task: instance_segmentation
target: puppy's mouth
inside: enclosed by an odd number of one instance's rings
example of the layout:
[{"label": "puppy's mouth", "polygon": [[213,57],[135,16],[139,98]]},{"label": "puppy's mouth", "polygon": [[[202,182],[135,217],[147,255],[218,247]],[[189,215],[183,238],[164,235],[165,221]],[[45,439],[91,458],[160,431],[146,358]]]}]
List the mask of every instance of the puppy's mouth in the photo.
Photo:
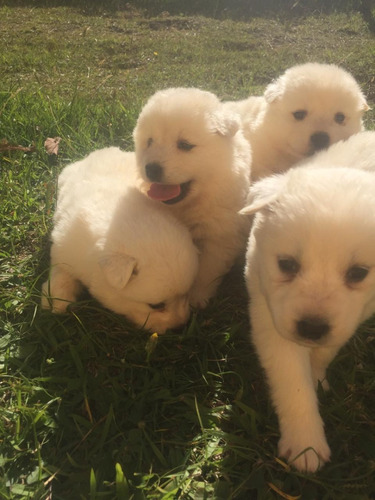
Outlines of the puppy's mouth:
[{"label": "puppy's mouth", "polygon": [[189,193],[192,180],[184,183],[175,185],[172,184],[154,183],[151,184],[147,194],[151,199],[159,201],[169,205],[177,203],[183,200]]}]

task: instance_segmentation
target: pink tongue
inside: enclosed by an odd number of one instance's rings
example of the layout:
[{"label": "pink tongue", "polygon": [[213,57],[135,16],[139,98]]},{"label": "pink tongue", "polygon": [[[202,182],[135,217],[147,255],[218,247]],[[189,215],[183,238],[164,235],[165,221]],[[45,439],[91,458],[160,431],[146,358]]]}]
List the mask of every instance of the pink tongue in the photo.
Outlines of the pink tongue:
[{"label": "pink tongue", "polygon": [[154,200],[162,201],[166,201],[175,198],[180,194],[181,190],[180,185],[172,185],[156,183],[152,183],[148,192],[147,193],[150,198]]}]

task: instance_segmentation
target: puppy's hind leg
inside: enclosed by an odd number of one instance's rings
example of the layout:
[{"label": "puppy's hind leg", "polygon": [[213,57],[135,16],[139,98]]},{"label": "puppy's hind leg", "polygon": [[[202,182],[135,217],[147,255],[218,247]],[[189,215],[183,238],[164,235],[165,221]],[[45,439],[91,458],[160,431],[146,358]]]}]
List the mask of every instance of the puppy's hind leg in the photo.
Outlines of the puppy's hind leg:
[{"label": "puppy's hind leg", "polygon": [[61,265],[56,265],[52,267],[50,278],[43,284],[42,291],[42,297],[41,302],[42,308],[51,309],[53,313],[65,313],[70,303],[75,301],[82,288],[80,282],[71,276],[66,269],[67,266]]},{"label": "puppy's hind leg", "polygon": [[319,381],[325,391],[329,390],[329,384],[326,378],[326,370],[331,361],[333,360],[337,353],[340,347],[321,347],[317,348],[311,349],[310,355],[313,380],[316,388],[317,388]]}]

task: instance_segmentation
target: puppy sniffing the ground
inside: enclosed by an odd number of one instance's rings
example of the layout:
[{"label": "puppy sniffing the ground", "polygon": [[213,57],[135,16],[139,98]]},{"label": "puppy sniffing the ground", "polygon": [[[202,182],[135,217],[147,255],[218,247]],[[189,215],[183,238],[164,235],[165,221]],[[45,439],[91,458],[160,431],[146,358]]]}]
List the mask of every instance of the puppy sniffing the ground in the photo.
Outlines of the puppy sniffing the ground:
[{"label": "puppy sniffing the ground", "polygon": [[125,153],[116,148],[107,148],[92,153],[83,160],[67,166],[59,176],[57,208],[55,213],[52,237],[50,278],[43,286],[42,306],[58,313],[65,312],[68,305],[76,300],[82,285],[86,286],[92,295],[107,308],[126,316],[137,325],[163,334],[166,329],[179,326],[187,321],[190,313],[188,294],[196,275],[198,267],[198,254],[187,229],[165,210],[163,206],[156,206],[134,187],[136,176],[134,153]]},{"label": "puppy sniffing the ground", "polygon": [[330,451],[319,412],[316,391],[318,381],[327,389],[326,368],[338,351],[354,334],[358,326],[375,312],[375,133],[362,133],[334,146],[314,159],[311,169],[308,162],[302,167],[296,167],[283,174],[271,176],[254,184],[250,191],[249,206],[243,211],[255,215],[247,251],[246,277],[250,300],[249,310],[252,327],[252,339],[268,378],[271,395],[278,416],[281,433],[278,452],[299,470],[314,471],[330,459]]},{"label": "puppy sniffing the ground", "polygon": [[135,148],[138,168],[144,181],[143,190],[156,205],[162,204],[188,227],[200,251],[198,275],[191,293],[191,305],[203,308],[215,293],[223,275],[230,269],[235,259],[244,249],[249,222],[237,212],[244,206],[249,186],[250,148],[241,131],[239,117],[223,106],[214,94],[194,88],[170,88],[153,95],[143,108],[134,131]]},{"label": "puppy sniffing the ground", "polygon": [[362,118],[365,111],[369,109],[365,98],[356,80],[346,71],[338,66],[318,63],[309,63],[291,67],[282,75],[267,87],[262,97],[251,97],[242,101],[225,103],[225,105],[239,113],[242,118],[245,137],[250,141],[253,153],[251,176],[253,180],[286,170],[302,159],[319,151],[362,130]]}]

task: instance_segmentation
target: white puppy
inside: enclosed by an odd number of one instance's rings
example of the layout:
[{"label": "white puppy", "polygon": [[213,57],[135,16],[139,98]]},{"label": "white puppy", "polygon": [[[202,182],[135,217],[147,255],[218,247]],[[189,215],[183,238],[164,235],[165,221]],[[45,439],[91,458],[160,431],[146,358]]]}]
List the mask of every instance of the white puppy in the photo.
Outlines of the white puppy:
[{"label": "white puppy", "polygon": [[289,68],[286,72],[267,87],[262,97],[251,97],[243,101],[224,103],[227,107],[240,113],[243,121],[244,134],[251,144],[253,155],[251,178],[255,180],[287,169],[305,157],[325,148],[362,130],[362,117],[368,106],[356,80],[346,71],[338,66],[318,63],[308,63]]},{"label": "white puppy", "polygon": [[[327,389],[326,368],[337,352],[355,332],[358,326],[375,312],[375,133],[362,133],[334,146],[312,161],[313,166],[296,167],[283,174],[271,176],[254,184],[250,191],[249,206],[242,212],[251,214],[256,213],[249,241],[245,274],[250,298],[249,310],[254,344],[267,375],[281,430],[279,453],[286,458],[299,470],[314,471],[331,457],[319,411],[316,392],[318,381]],[[344,164],[360,168],[340,167]]]},{"label": "white puppy", "polygon": [[198,254],[187,229],[161,207],[156,207],[133,186],[136,176],[134,153],[125,153],[116,148],[108,148],[92,153],[83,160],[67,166],[59,177],[59,190],[52,237],[50,279],[43,286],[42,307],[52,307],[53,312],[65,312],[69,303],[75,301],[83,283],[94,297],[106,307],[129,318],[139,326],[162,333],[167,329],[183,324],[189,317],[188,293],[196,276],[198,265]]},{"label": "white puppy", "polygon": [[143,190],[157,205],[162,203],[188,227],[201,252],[198,276],[191,294],[191,304],[203,308],[216,291],[222,277],[231,267],[235,259],[245,248],[249,224],[237,212],[244,206],[249,186],[249,170],[251,159],[250,148],[240,129],[240,117],[225,109],[214,94],[194,88],[172,88],[156,93],[147,102],[140,115],[134,132],[135,148],[139,172],[144,180]]}]

